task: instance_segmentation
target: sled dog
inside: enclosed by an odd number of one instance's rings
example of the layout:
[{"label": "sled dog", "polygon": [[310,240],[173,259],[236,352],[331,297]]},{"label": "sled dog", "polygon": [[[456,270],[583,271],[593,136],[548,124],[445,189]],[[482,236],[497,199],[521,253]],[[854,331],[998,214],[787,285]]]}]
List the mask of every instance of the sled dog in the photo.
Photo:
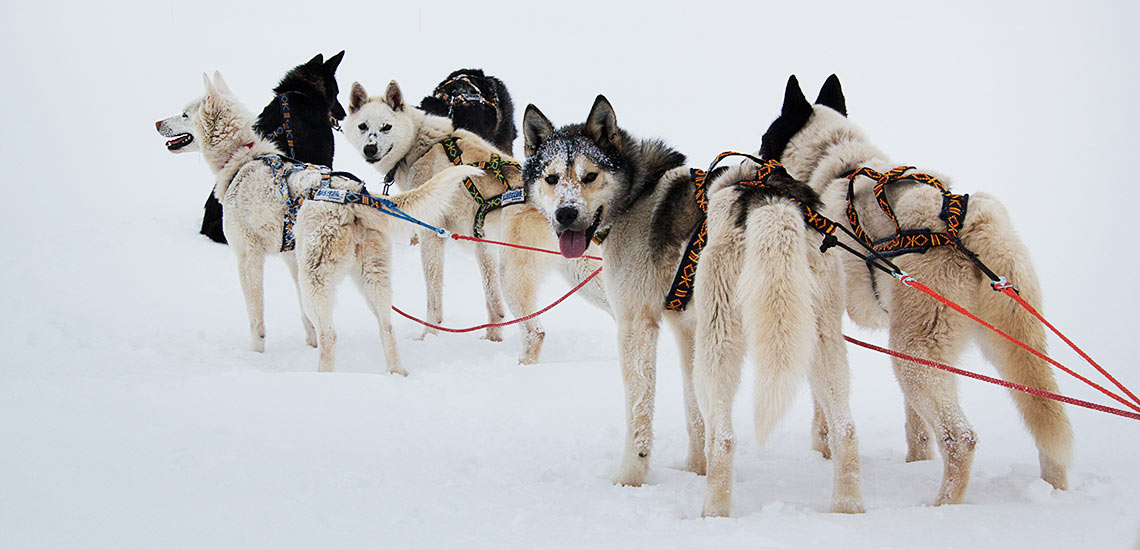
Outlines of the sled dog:
[{"label": "sled dog", "polygon": [[[1007,278],[1036,309],[1042,302],[1040,286],[1027,249],[1015,232],[1004,207],[986,192],[969,195],[963,219],[952,228],[943,216],[944,194],[935,187],[906,177],[882,188],[898,223],[885,213],[874,193],[878,181],[854,171],[866,167],[884,176],[899,164],[875,147],[846,116],[846,105],[839,79],[833,74],[823,86],[814,106],[806,100],[794,76],[788,80],[782,111],[763,136],[761,156],[780,160],[792,176],[807,182],[822,198],[825,216],[833,220],[847,220],[848,188],[854,176],[854,209],[868,242],[881,243],[912,231],[946,234],[957,232],[958,243],[895,256],[891,260],[902,270],[1011,335],[1043,352],[1046,346],[1044,327],[1007,297],[991,289],[991,283],[957,246],[973,251],[993,271]],[[843,254],[847,312],[859,326],[889,329],[891,349],[951,365],[965,345],[976,337],[984,354],[1006,380],[1048,391],[1058,391],[1052,372],[1047,364],[991,332],[977,329],[969,320],[916,291],[897,287],[888,275],[872,272],[861,259]],[[931,459],[930,440],[935,440],[944,462],[944,473],[935,504],[960,504],[967,487],[977,436],[958,404],[956,379],[950,374],[894,358],[893,367],[905,398],[906,461]],[[1073,432],[1060,403],[1014,391],[1013,398],[1038,447],[1041,477],[1058,489],[1066,488]],[[831,427],[818,414],[815,422],[818,449],[827,449],[823,436]],[[947,187],[947,179],[922,169]],[[850,246],[859,246],[852,238],[843,237]]]},{"label": "sled dog", "polygon": [[461,69],[453,72],[438,85],[431,95],[421,99],[420,108],[430,115],[450,118],[457,129],[468,130],[478,135],[501,151],[513,156],[513,143],[518,134],[514,121],[514,109],[511,97],[504,83],[496,77],[485,75],[481,69]]},{"label": "sled dog", "polygon": [[585,123],[556,128],[534,105],[527,106],[523,126],[527,158],[524,174],[529,196],[558,236],[563,255],[577,257],[596,233],[609,231],[602,245],[605,283],[617,322],[628,426],[625,447],[617,483],[639,486],[646,478],[651,450],[657,334],[662,317],[671,325],[680,347],[686,415],[690,440],[687,468],[702,475],[708,467],[708,490],[703,513],[709,517],[729,514],[734,439],[730,415],[745,350],[753,352],[756,362],[755,413],[757,438],[762,443],[795,394],[799,380],[807,373],[815,396],[835,426],[830,440],[836,452],[834,511],[861,512],[857,445],[848,407],[848,374],[841,332],[842,293],[829,283],[840,275],[836,257],[819,253],[820,236],[808,230],[800,209],[784,195],[789,193],[811,207],[817,204],[815,193],[783,172],[771,175],[766,188],[743,185],[761,166],[752,162],[709,175],[707,237],[687,306],[672,304],[680,265],[689,255],[689,244],[703,221],[698,203],[697,172],[682,167],[685,157],[660,141],[634,138],[617,125],[615,113],[604,96],[598,96]]},{"label": "sled dog", "polygon": [[[526,204],[506,204],[508,195],[522,201],[522,182],[519,165],[474,133],[455,129],[451,120],[430,115],[406,103],[397,82],[391,81],[383,96],[370,98],[362,85],[354,83],[351,92],[345,134],[364,159],[403,190],[415,189],[430,177],[455,164],[476,163],[487,168],[487,174],[456,186],[461,191],[440,207],[444,210],[443,226],[454,233],[471,234],[485,228],[487,237],[533,247],[550,248],[555,241],[542,214]],[[491,248],[481,242],[475,244],[489,319],[492,323],[502,322],[504,294],[500,286],[500,271],[506,289],[505,299],[513,315],[520,317],[534,312],[538,285],[543,275],[560,260],[545,254],[511,248],[500,248],[498,266]],[[420,236],[421,252],[427,289],[427,320],[435,324],[442,323],[442,279],[444,240],[425,230]],[[545,334],[538,319],[531,319],[521,324],[524,348],[519,361],[524,364],[537,363]],[[574,283],[580,282],[600,265],[596,260],[579,259],[561,261],[563,274]],[[608,311],[600,278],[595,278],[581,291],[587,300]],[[505,202],[501,208],[485,209],[480,204],[487,204],[500,194]],[[488,340],[501,341],[501,328],[490,327],[485,334]],[[429,328],[424,335],[438,332]]]},{"label": "sled dog", "polygon": [[[288,71],[274,90],[274,98],[263,110],[254,125],[255,131],[264,138],[277,144],[278,148],[288,156],[307,163],[332,167],[334,147],[332,128],[346,115],[337,98],[339,92],[334,74],[344,55],[342,51],[326,60],[320,54]],[[200,233],[219,243],[226,243],[222,226],[223,208],[212,192],[206,200]],[[288,112],[289,122],[284,121]]]},{"label": "sled dog", "polygon": [[[199,149],[217,178],[214,192],[228,214],[223,218],[224,232],[237,258],[239,278],[249,318],[251,351],[264,352],[263,273],[265,256],[281,252],[297,285],[307,343],[320,349],[318,371],[332,371],[336,335],[332,325],[332,302],[337,282],[347,273],[353,274],[378,321],[389,373],[406,374],[395,347],[390,321],[390,233],[405,226],[371,207],[318,200],[321,195],[309,196],[310,189],[320,188],[335,196],[365,192],[359,180],[349,174],[329,172],[327,168],[301,164],[297,171],[282,168],[293,163],[272,143],[254,133],[252,116],[237,102],[218,72],[212,81],[203,74],[206,94],[174,118],[179,123],[157,122],[160,131],[175,132],[188,126],[193,139],[179,151]],[[442,216],[441,204],[446,204],[463,178],[482,175],[482,169],[462,165],[442,171],[414,191],[390,198],[401,211],[432,221]],[[291,232],[296,246],[295,257],[286,220],[293,198],[308,196],[296,212],[296,222]]]}]

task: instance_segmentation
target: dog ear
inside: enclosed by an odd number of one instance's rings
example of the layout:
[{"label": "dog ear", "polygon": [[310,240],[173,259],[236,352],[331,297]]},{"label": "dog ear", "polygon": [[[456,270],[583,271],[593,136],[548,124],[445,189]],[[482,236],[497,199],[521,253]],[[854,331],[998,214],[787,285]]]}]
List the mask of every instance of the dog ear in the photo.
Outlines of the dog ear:
[{"label": "dog ear", "polygon": [[599,94],[592,107],[586,122],[585,131],[587,136],[600,146],[610,145],[620,152],[622,145],[614,111],[611,105],[603,95]]},{"label": "dog ear", "polygon": [[533,156],[541,145],[554,131],[553,125],[547,117],[533,104],[529,104],[525,111],[523,120],[524,142],[524,151],[526,156]]},{"label": "dog ear", "polygon": [[845,117],[847,116],[845,100],[840,82],[836,74],[832,74],[827,79],[823,85],[814,104],[822,105],[833,109]]},{"label": "dog ear", "polygon": [[389,83],[385,93],[385,102],[395,111],[403,110],[405,106],[403,95],[397,82],[394,80]]},{"label": "dog ear", "polygon": [[305,65],[317,66],[321,65],[324,61],[323,54],[318,53],[311,59]]},{"label": "dog ear", "polygon": [[345,51],[343,50],[341,51],[324,62],[324,67],[327,74],[331,75],[335,74],[336,71],[343,58]]},{"label": "dog ear", "polygon": [[360,109],[368,100],[368,96],[366,91],[362,85],[358,82],[354,82],[351,88],[350,95],[349,113],[354,113]]},{"label": "dog ear", "polygon": [[214,73],[214,81],[217,91],[223,94],[231,96],[234,95],[224,80],[220,72],[216,70]]},{"label": "dog ear", "polygon": [[811,104],[807,101],[799,85],[798,80],[795,75],[791,75],[787,83],[785,93],[783,105],[781,111],[781,116],[793,116],[804,111],[811,112],[812,110]]},{"label": "dog ear", "polygon": [[202,75],[205,90],[207,94],[211,94],[215,93],[214,85],[209,76],[205,72]]}]

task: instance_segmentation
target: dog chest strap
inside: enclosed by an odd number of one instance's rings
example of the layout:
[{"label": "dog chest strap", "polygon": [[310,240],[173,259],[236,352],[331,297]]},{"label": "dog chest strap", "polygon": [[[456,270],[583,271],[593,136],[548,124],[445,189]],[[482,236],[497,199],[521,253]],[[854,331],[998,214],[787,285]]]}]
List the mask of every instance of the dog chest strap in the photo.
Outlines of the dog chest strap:
[{"label": "dog chest strap", "polygon": [[707,214],[708,204],[705,183],[707,176],[705,171],[697,169],[690,169],[690,180],[694,186],[696,203],[702,214],[699,223],[690,240],[681,258],[681,262],[665,300],[665,309],[679,312],[684,311],[692,295],[694,280],[701,253],[707,241]]},{"label": "dog chest strap", "polygon": [[[473,225],[473,236],[480,238],[484,237],[483,229],[486,215],[492,211],[508,205],[525,203],[525,192],[523,188],[513,189],[509,187],[503,168],[510,167],[522,169],[518,163],[504,160],[497,154],[492,154],[488,161],[466,163],[492,173],[505,188],[505,192],[489,198],[484,197],[470,177],[464,179],[463,184],[478,206]],[[450,138],[441,142],[450,161],[457,166],[462,164],[462,152],[455,138]]]},{"label": "dog chest strap", "polygon": [[[848,220],[857,238],[883,257],[889,258],[909,253],[924,253],[931,248],[942,246],[950,246],[964,251],[969,257],[973,253],[964,249],[958,237],[967,210],[968,195],[951,194],[937,178],[923,173],[905,173],[915,168],[911,166],[899,166],[883,174],[868,167],[860,167],[844,175],[849,180],[846,210]],[[941,193],[943,201],[940,217],[947,225],[947,231],[937,232],[924,228],[916,229],[903,229],[887,197],[886,186],[901,181],[914,181],[934,187]],[[876,181],[872,190],[879,208],[895,225],[895,235],[874,242],[862,228],[854,199],[854,181],[862,175]]]}]

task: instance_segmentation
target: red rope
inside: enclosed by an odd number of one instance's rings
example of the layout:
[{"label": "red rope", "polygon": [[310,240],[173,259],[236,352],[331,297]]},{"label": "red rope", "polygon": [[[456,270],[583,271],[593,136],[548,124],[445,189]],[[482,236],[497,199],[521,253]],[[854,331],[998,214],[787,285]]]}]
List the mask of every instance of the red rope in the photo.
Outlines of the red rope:
[{"label": "red rope", "polygon": [[1140,404],[1140,399],[1132,392],[1104,369],[1073,342],[1057,329],[1015,291],[1011,288],[1007,287],[1001,291],[1014,300],[1044,324],[1098,371],[1114,384],[1119,389],[1129,396],[1136,403]]},{"label": "red rope", "polygon": [[[583,287],[602,271],[602,267],[598,267],[597,269],[568,292],[554,302],[540,310],[526,316],[510,321],[498,323],[488,323],[476,326],[466,328],[458,329],[449,328],[427,322],[410,315],[394,306],[391,308],[402,316],[408,319],[433,329],[451,333],[462,333],[471,332],[487,328],[508,326],[532,319],[548,311],[556,306]],[[480,240],[473,238],[467,238],[470,240]],[[539,249],[535,249],[540,251],[549,252]]]},{"label": "red rope", "polygon": [[[520,249],[550,254],[561,255],[560,252],[506,242],[480,238],[454,233],[450,236],[456,240],[464,240],[487,243],[510,247]],[[583,255],[582,258],[597,260],[602,261],[600,257],[588,255]]]},{"label": "red rope", "polygon": [[1018,384],[976,373],[960,369],[944,364],[916,357],[861,341],[846,335],[844,337],[847,342],[875,351],[918,364],[943,370],[955,374],[972,378],[1026,393],[1089,409],[1116,415],[1135,420],[1140,420],[1140,414],[1133,412],[1105,406]]},{"label": "red rope", "polygon": [[1131,402],[1068,368],[1037,350],[1031,347],[980,318],[956,303],[944,297],[912,277],[907,276],[899,279],[902,284],[916,289],[924,293],[991,330],[1030,353],[1067,373],[1135,411],[1140,412],[1140,405]]}]

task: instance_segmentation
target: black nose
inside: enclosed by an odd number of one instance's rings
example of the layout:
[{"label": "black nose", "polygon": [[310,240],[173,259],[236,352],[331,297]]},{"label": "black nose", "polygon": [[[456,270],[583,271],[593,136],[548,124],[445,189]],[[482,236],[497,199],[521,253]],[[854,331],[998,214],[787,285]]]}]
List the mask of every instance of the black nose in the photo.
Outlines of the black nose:
[{"label": "black nose", "polygon": [[377,153],[378,147],[374,144],[366,144],[363,149],[364,154],[369,157],[373,156]]},{"label": "black nose", "polygon": [[558,223],[563,226],[567,226],[574,222],[578,216],[578,212],[577,208],[567,206],[558,208],[555,213],[555,217]]}]

